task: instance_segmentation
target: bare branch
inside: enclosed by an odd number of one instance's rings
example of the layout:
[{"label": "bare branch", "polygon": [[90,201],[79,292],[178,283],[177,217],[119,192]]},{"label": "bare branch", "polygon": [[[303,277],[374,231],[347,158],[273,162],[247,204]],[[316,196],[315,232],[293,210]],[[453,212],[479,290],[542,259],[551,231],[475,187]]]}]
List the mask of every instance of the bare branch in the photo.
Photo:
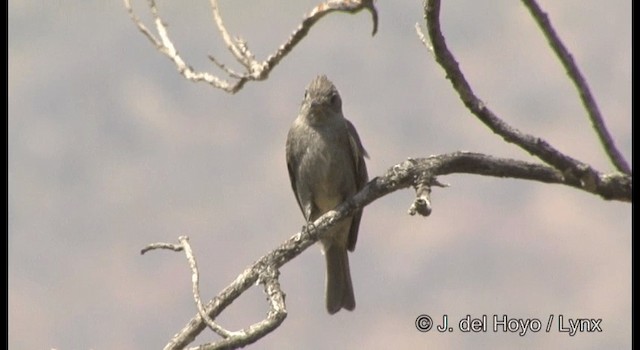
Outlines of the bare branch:
[{"label": "bare branch", "polygon": [[[167,249],[175,251],[184,251],[192,271],[192,288],[198,311],[198,320],[224,338],[216,343],[200,345],[197,349],[231,349],[245,346],[258,340],[279,326],[286,317],[286,310],[284,302],[284,294],[281,290],[278,279],[279,273],[276,267],[272,264],[258,267],[254,264],[254,273],[248,275],[247,270],[237,278],[232,287],[238,287],[237,280],[242,279],[244,283],[233,293],[225,293],[229,288],[225,289],[218,297],[228,300],[228,306],[234,299],[251,286],[256,280],[263,285],[269,301],[270,309],[265,319],[242,330],[233,332],[227,330],[215,323],[207,313],[201,301],[199,289],[199,273],[196,261],[187,236],[179,236],[180,244],[162,243],[153,243],[142,249],[143,253],[153,249]],[[182,349],[187,344],[175,346],[170,342],[164,349]],[[206,306],[209,308],[213,301]]]},{"label": "bare branch", "polygon": [[187,236],[180,236],[179,240],[184,248],[185,254],[189,263],[189,265],[192,271],[192,291],[198,312],[208,326],[208,327],[221,336],[227,338],[233,335],[231,333],[218,325],[210,318],[205,313],[200,296],[199,285],[199,272],[196,260],[192,250]]},{"label": "bare branch", "polygon": [[[166,345],[165,349],[182,349],[194,340],[207,326],[206,318],[214,319],[241,294],[257,282],[262,283],[269,298],[270,309],[266,319],[240,331],[224,333],[222,340],[216,343],[202,345],[196,349],[228,349],[241,347],[256,341],[279,326],[287,314],[283,294],[278,281],[278,269],[286,263],[293,259],[328,233],[331,227],[377,199],[395,191],[412,186],[417,186],[417,201],[425,201],[425,205],[420,204],[426,211],[416,208],[415,212],[427,216],[431,210],[429,195],[432,186],[446,186],[437,181],[436,176],[457,173],[464,173],[500,177],[505,177],[568,185],[612,200],[631,201],[631,176],[621,173],[599,174],[587,184],[566,177],[556,169],[546,165],[467,152],[456,152],[427,158],[409,159],[390,168],[384,175],[374,178],[358,193],[322,216],[273,250],[259,259],[251,266],[245,269],[234,281],[203,307],[205,318],[201,311]],[[181,238],[182,246],[188,246],[186,240]],[[192,270],[197,271],[194,259]]]},{"label": "bare branch", "polygon": [[356,13],[363,9],[366,9],[371,12],[373,21],[373,27],[372,36],[376,33],[378,24],[377,13],[372,0],[355,1],[351,0],[342,1],[338,0],[330,0],[315,7],[309,14],[305,16],[302,22],[291,35],[287,42],[279,47],[276,53],[268,57],[265,62],[267,66],[271,67],[277,65],[279,61],[291,51],[307,34],[311,27],[325,15],[335,11]]},{"label": "bare branch", "polygon": [[193,350],[210,350],[233,349],[239,348],[254,343],[275,329],[283,322],[287,315],[284,300],[284,294],[281,289],[278,281],[279,271],[271,266],[267,266],[260,277],[260,283],[263,284],[270,303],[270,310],[264,320],[252,325],[241,331],[235,332],[228,337],[220,341],[195,347]]},{"label": "bare branch", "polygon": [[210,0],[210,4],[212,12],[213,17],[225,43],[238,62],[240,62],[243,66],[249,70],[251,70],[251,65],[255,58],[246,50],[242,50],[239,44],[239,39],[237,40],[232,39],[225,26],[224,25],[218,9],[217,0]]},{"label": "bare branch", "polygon": [[429,216],[432,210],[430,195],[431,193],[431,185],[437,181],[434,176],[429,176],[425,173],[416,176],[414,183],[414,187],[416,192],[416,198],[410,207],[408,213],[413,216],[417,213],[423,216]]},{"label": "bare branch", "polygon": [[416,213],[426,217],[430,215],[432,208],[430,196],[431,194],[431,187],[435,186],[440,187],[449,187],[449,185],[441,183],[434,176],[429,176],[425,173],[424,173],[416,177],[413,187],[415,188],[416,193],[416,197],[414,201],[411,205],[408,211],[408,215],[414,216]]},{"label": "bare branch", "polygon": [[465,105],[471,112],[495,133],[503,137],[505,141],[515,144],[562,172],[566,178],[571,178],[582,183],[587,183],[597,176],[597,171],[588,165],[559,151],[543,139],[529,134],[524,133],[513,127],[501,119],[482,102],[474,93],[459,67],[458,63],[453,55],[448,49],[441,31],[439,19],[440,7],[440,0],[426,0],[424,8],[428,32],[433,48],[437,62],[443,67],[449,80]]},{"label": "bare branch", "polygon": [[129,15],[132,20],[136,25],[141,32],[148,38],[157,49],[161,49],[162,45],[158,39],[154,37],[151,33],[142,22],[134,13],[129,0],[124,0],[125,7]]},{"label": "bare branch", "polygon": [[631,174],[631,169],[621,153],[617,148],[605,124],[595,99],[591,93],[588,85],[586,81],[583,77],[572,56],[559,38],[551,24],[547,14],[541,9],[535,0],[522,0],[543,32],[553,50],[563,65],[578,91],[584,106],[587,111],[592,124],[608,156],[614,165],[618,170],[627,174]]},{"label": "bare branch", "polygon": [[[410,159],[393,167],[388,171],[403,174],[401,180],[392,177],[388,178],[393,182],[403,181],[403,188],[414,185],[420,179],[425,179],[433,186],[445,186],[433,178],[437,176],[455,173],[463,173],[499,177],[504,177],[567,185],[597,195],[606,200],[618,200],[628,202],[632,201],[631,192],[632,179],[630,175],[618,172],[610,173],[603,173],[595,172],[593,177],[583,181],[567,176],[556,169],[546,165],[527,162],[518,160],[501,158],[470,152],[455,152],[453,153],[416,159]],[[382,178],[389,177],[386,173]]]},{"label": "bare branch", "polygon": [[[384,175],[374,178],[358,193],[305,227],[298,233],[248,267],[229,285],[204,305],[200,295],[198,266],[187,237],[179,237],[180,244],[156,243],[143,248],[141,253],[156,249],[184,250],[192,272],[192,290],[197,310],[196,315],[170,341],[164,349],[183,349],[208,327],[222,337],[219,341],[200,345],[192,349],[235,349],[255,342],[277,328],[287,316],[284,294],[279,283],[279,268],[297,256],[327,234],[332,226],[379,198],[398,190],[412,186],[417,194],[409,209],[409,215],[429,216],[433,208],[431,199],[432,187],[447,187],[437,180],[437,176],[458,173],[514,178],[566,185],[592,193],[608,200],[631,201],[632,180],[628,166],[613,144],[587,86],[568,53],[553,31],[546,16],[533,0],[523,0],[530,9],[574,81],[610,158],[622,172],[602,173],[591,167],[558,151],[542,139],[523,133],[509,125],[497,116],[476,97],[446,45],[439,23],[440,0],[425,0],[425,11],[429,40],[416,24],[416,31],[421,41],[435,56],[436,60],[444,69],[453,86],[468,109],[494,132],[550,165],[494,157],[476,153],[458,152],[425,158],[407,160],[390,168]],[[210,0],[212,16],[228,49],[236,61],[243,67],[243,71],[234,71],[211,55],[211,61],[233,81],[227,81],[205,72],[195,72],[179,55],[157,10],[155,0],[148,0],[157,34],[152,33],[132,11],[129,0],[124,0],[129,15],[138,28],[159,51],[173,61],[180,73],[190,81],[205,81],[215,87],[231,93],[239,91],[246,82],[266,79],[271,71],[307,34],[313,25],[326,15],[335,11],[353,13],[366,9],[372,13],[374,35],[377,29],[377,13],[372,0],[328,0],[316,6],[304,18],[285,43],[264,61],[259,62],[251,52],[246,41],[229,33],[220,14],[217,0]],[[256,283],[262,284],[268,299],[268,310],[265,319],[238,331],[229,331],[214,321],[231,303]]]},{"label": "bare branch", "polygon": [[305,16],[302,22],[285,43],[280,46],[275,53],[267,57],[265,61],[259,62],[248,48],[247,42],[238,37],[234,38],[226,28],[220,13],[217,0],[210,0],[210,4],[213,18],[227,47],[237,62],[245,68],[243,73],[235,72],[212,56],[208,56],[232,81],[220,78],[207,72],[198,72],[188,65],[179,54],[170,38],[166,27],[158,13],[155,0],[148,0],[151,13],[154,19],[158,37],[154,36],[151,32],[134,13],[129,0],[123,0],[126,8],[132,20],[138,28],[152,43],[156,49],[173,61],[178,71],[188,80],[196,82],[206,82],[214,87],[230,93],[236,93],[249,81],[259,81],[267,79],[270,73],[277,65],[306,35],[314,24],[326,15],[332,12],[345,12],[354,14],[364,9],[371,13],[373,22],[373,36],[377,32],[378,20],[377,11],[372,0],[328,0],[314,7],[309,14]]}]

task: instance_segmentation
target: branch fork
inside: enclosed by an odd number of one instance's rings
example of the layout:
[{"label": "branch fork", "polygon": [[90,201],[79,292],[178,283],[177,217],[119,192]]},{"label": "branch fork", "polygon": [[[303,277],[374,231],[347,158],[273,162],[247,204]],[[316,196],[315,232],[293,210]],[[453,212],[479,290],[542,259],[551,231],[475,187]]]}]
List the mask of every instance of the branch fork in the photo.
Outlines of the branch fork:
[{"label": "branch fork", "polygon": [[326,15],[332,12],[342,12],[354,14],[363,10],[369,11],[372,15],[373,27],[372,36],[377,32],[378,24],[378,18],[377,11],[372,0],[328,0],[317,5],[304,17],[300,25],[295,29],[286,42],[279,46],[275,52],[262,61],[257,60],[249,48],[248,43],[239,36],[233,37],[229,32],[224,24],[219,8],[217,0],[209,0],[213,19],[229,51],[237,63],[243,67],[243,72],[235,71],[211,55],[207,56],[215,65],[227,75],[224,79],[208,72],[196,71],[180,56],[171,39],[166,25],[159,14],[155,0],[148,0],[148,4],[156,29],[156,35],[151,32],[134,12],[129,0],[123,0],[126,9],[132,21],[143,34],[156,48],[160,52],[172,61],[180,74],[190,81],[207,83],[214,87],[229,93],[237,93],[248,81],[259,81],[266,80],[271,72],[279,63],[306,35],[314,24]]}]

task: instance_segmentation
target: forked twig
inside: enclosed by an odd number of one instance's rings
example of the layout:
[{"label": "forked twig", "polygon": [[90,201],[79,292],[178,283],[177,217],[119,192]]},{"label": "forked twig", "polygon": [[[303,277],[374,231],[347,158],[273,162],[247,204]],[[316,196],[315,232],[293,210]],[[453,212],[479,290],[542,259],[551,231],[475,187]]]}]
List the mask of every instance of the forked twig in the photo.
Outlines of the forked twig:
[{"label": "forked twig", "polygon": [[476,117],[507,142],[513,143],[557,169],[568,178],[575,180],[587,189],[596,186],[599,179],[598,172],[589,165],[559,151],[543,139],[523,132],[513,127],[499,117],[476,96],[461,70],[457,61],[448,48],[440,28],[440,0],[426,0],[424,6],[425,18],[430,41],[437,62],[442,66],[446,73],[446,77],[450,80],[455,90],[464,104]]},{"label": "forked twig", "polygon": [[270,73],[277,65],[307,34],[313,25],[326,15],[333,12],[357,13],[364,9],[371,13],[373,22],[373,36],[377,32],[378,22],[377,11],[372,0],[327,0],[314,7],[303,19],[301,24],[294,31],[285,43],[279,46],[275,53],[271,54],[263,61],[258,61],[248,48],[248,43],[239,37],[234,37],[228,32],[221,16],[217,0],[210,0],[210,4],[213,18],[227,48],[235,59],[243,68],[243,73],[234,71],[211,55],[209,57],[217,67],[227,75],[227,79],[220,78],[213,74],[194,70],[179,54],[170,38],[166,26],[159,15],[155,0],[148,0],[150,9],[157,32],[157,37],[146,27],[132,9],[130,0],[123,0],[131,19],[138,28],[156,48],[173,62],[180,74],[190,81],[199,82],[206,82],[214,87],[230,93],[236,93],[249,81],[259,81],[267,79]]}]

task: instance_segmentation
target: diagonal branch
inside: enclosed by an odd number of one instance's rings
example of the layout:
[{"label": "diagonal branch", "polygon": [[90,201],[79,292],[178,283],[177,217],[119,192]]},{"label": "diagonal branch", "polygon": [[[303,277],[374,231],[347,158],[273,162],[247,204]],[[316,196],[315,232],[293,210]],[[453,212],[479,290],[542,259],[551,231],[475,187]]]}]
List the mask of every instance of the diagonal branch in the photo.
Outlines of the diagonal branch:
[{"label": "diagonal branch", "polygon": [[461,71],[458,63],[453,55],[448,49],[440,28],[440,0],[426,0],[424,6],[425,18],[433,52],[437,61],[444,69],[448,78],[462,101],[469,110],[495,133],[503,137],[505,141],[515,144],[562,172],[566,177],[570,177],[586,186],[592,179],[597,177],[597,171],[586,164],[559,151],[543,139],[523,132],[511,126],[500,118],[477,97]]},{"label": "diagonal branch", "polygon": [[[264,286],[270,305],[270,310],[265,319],[239,331],[232,332],[223,328],[213,321],[210,315],[206,313],[201,301],[199,289],[199,273],[195,257],[191,248],[188,237],[180,235],[179,244],[165,243],[153,243],[142,249],[141,253],[144,254],[151,250],[161,249],[177,251],[184,251],[192,271],[192,285],[193,295],[198,311],[197,317],[208,327],[222,337],[223,339],[215,343],[198,346],[196,349],[233,349],[245,346],[258,340],[278,327],[286,317],[286,311],[284,301],[284,294],[281,289],[278,281],[279,271],[272,265],[265,266],[260,270],[258,275],[250,274],[241,274],[238,279],[242,278],[246,282],[253,283],[257,281]],[[238,288],[239,294],[220,293],[219,298],[229,299],[229,303],[251,286],[245,283]],[[164,349],[181,349],[188,344],[176,345],[169,343]],[[195,334],[192,339],[187,338],[188,343],[194,340]],[[231,286],[238,287],[235,283]]]},{"label": "diagonal branch", "polygon": [[306,36],[312,26],[323,17],[328,14],[335,11],[354,13],[358,12],[363,9],[367,9],[371,13],[373,24],[372,36],[376,34],[378,25],[378,20],[377,11],[374,6],[373,0],[366,0],[358,1],[348,0],[344,1],[338,0],[331,0],[317,6],[307,15],[303,19],[300,25],[294,31],[286,42],[278,48],[275,54],[271,55],[266,59],[265,64],[269,66],[275,66]]},{"label": "diagonal branch", "polygon": [[213,18],[227,48],[235,59],[243,68],[243,72],[235,72],[212,56],[208,57],[228,76],[229,81],[207,72],[200,72],[193,69],[179,54],[168,34],[167,28],[158,13],[155,0],[148,0],[150,9],[156,27],[157,37],[150,31],[135,14],[129,0],[123,0],[131,19],[138,28],[156,48],[159,51],[173,62],[179,72],[188,80],[196,82],[205,82],[214,87],[230,93],[237,93],[248,81],[259,81],[267,79],[270,73],[284,57],[290,53],[293,49],[307,34],[313,25],[326,15],[333,12],[344,12],[354,14],[364,9],[371,13],[373,22],[373,29],[372,36],[376,34],[378,23],[377,11],[372,0],[328,0],[317,5],[304,17],[302,22],[294,31],[286,42],[264,61],[258,61],[248,48],[247,42],[238,37],[234,38],[225,27],[219,8],[217,0],[210,0],[210,4]]},{"label": "diagonal branch", "polygon": [[[278,327],[287,315],[283,295],[278,280],[278,269],[297,256],[324,236],[332,226],[381,197],[401,189],[413,186],[416,190],[416,200],[411,207],[421,206],[427,210],[413,210],[426,217],[431,211],[429,194],[432,186],[444,186],[436,180],[436,176],[457,173],[463,173],[499,177],[505,177],[566,185],[584,190],[610,200],[631,201],[631,176],[622,173],[598,174],[587,187],[574,179],[568,178],[556,169],[546,165],[495,157],[477,153],[457,152],[424,158],[409,159],[388,169],[386,173],[373,179],[358,193],[322,216],[314,222],[248,267],[228,286],[204,306],[204,313],[213,320],[219,315],[238,297],[257,282],[264,284],[269,300],[270,310],[266,319],[241,331],[231,332],[218,343],[201,345],[196,349],[229,349],[241,347],[256,341]],[[192,342],[208,326],[199,312],[182,330],[177,333],[165,347],[165,349],[182,349]],[[154,247],[175,249],[175,244],[153,244]],[[185,239],[181,239],[184,245]]]},{"label": "diagonal branch", "polygon": [[246,46],[241,39],[233,39],[227,30],[220,15],[217,0],[210,0],[210,4],[212,12],[212,15],[220,33],[229,50],[240,64],[241,63],[246,69],[251,70],[252,62],[255,62],[254,57],[248,50]]},{"label": "diagonal branch", "polygon": [[616,147],[614,142],[605,124],[595,99],[592,94],[586,81],[583,77],[572,56],[559,38],[551,24],[547,14],[541,9],[535,0],[522,0],[543,32],[553,50],[564,67],[577,89],[579,93],[584,106],[587,111],[592,124],[608,156],[614,165],[618,170],[627,174],[631,174],[631,169],[621,153]]}]

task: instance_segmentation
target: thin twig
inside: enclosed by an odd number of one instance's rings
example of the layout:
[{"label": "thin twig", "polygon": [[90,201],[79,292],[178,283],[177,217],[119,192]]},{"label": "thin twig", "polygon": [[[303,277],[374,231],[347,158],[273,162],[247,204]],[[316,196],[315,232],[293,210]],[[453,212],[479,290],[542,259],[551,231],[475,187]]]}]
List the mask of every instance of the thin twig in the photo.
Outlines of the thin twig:
[{"label": "thin twig", "polygon": [[541,29],[553,50],[564,67],[577,89],[584,106],[588,114],[593,127],[598,135],[606,153],[614,165],[618,170],[627,174],[631,174],[631,170],[629,165],[615,145],[614,141],[609,132],[593,95],[592,95],[587,82],[582,75],[571,54],[562,42],[551,24],[547,14],[542,10],[535,0],[522,0]]},{"label": "thin twig", "polygon": [[242,64],[245,68],[250,69],[254,57],[248,57],[245,52],[238,47],[237,41],[233,39],[227,30],[220,15],[219,10],[217,3],[217,0],[210,0],[210,4],[212,12],[212,15],[220,33],[229,50],[234,56],[238,62]]},{"label": "thin twig", "polygon": [[184,248],[185,254],[189,263],[190,268],[192,272],[192,291],[198,312],[201,318],[202,318],[209,328],[224,338],[231,337],[233,334],[215,323],[206,313],[202,304],[199,287],[199,272],[196,260],[192,250],[187,236],[180,236],[179,240]]},{"label": "thin twig", "polygon": [[200,345],[190,350],[211,350],[234,349],[243,347],[256,342],[279,326],[283,322],[287,315],[284,303],[284,294],[281,289],[278,281],[279,271],[272,266],[268,266],[261,273],[259,279],[260,283],[264,285],[265,292],[268,297],[270,308],[266,318],[240,331],[234,332],[230,336],[216,342]]}]

